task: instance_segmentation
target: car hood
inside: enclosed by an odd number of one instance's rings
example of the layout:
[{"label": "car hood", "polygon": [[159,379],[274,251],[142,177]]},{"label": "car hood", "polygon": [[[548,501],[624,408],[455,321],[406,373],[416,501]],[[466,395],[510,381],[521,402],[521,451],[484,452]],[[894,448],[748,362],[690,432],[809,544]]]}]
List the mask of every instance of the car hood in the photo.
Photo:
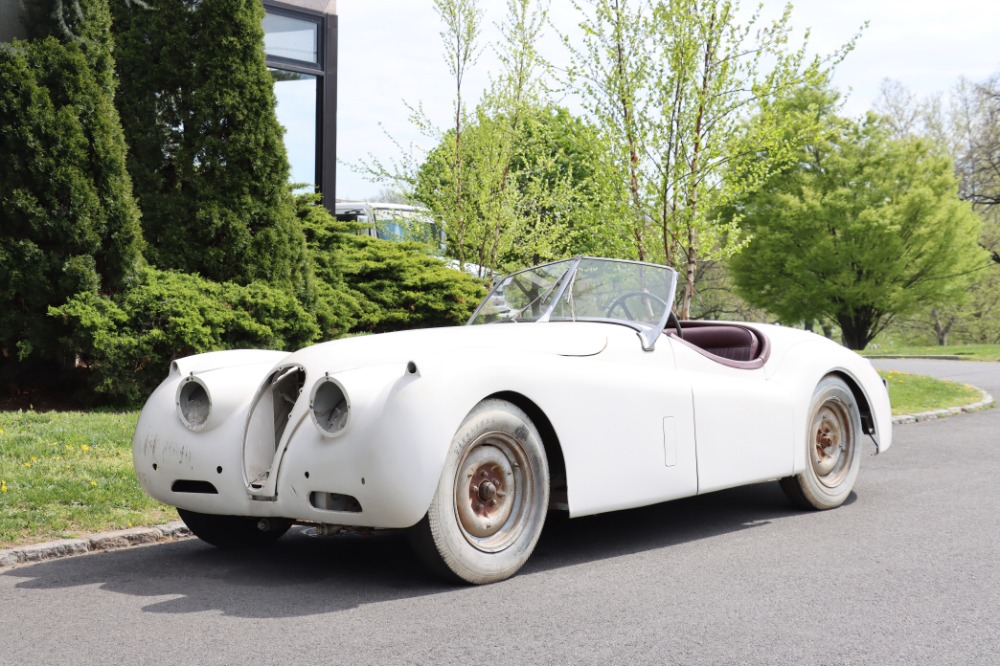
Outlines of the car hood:
[{"label": "car hood", "polygon": [[305,348],[285,358],[281,365],[295,363],[307,367],[321,363],[325,370],[333,372],[375,364],[408,361],[417,356],[462,351],[482,350],[486,352],[511,351],[549,354],[567,356],[591,356],[601,353],[607,345],[607,325],[582,323],[547,323],[520,324],[500,324],[426,329],[370,335],[330,341]]}]

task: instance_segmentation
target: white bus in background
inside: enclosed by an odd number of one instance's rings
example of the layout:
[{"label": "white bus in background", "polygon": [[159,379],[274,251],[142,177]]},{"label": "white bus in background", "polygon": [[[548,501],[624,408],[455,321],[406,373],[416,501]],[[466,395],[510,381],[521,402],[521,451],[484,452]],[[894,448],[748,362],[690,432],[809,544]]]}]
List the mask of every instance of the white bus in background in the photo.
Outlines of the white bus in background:
[{"label": "white bus in background", "polygon": [[429,210],[420,206],[362,201],[336,201],[335,206],[335,217],[341,221],[357,222],[364,225],[359,234],[392,241],[413,241],[427,244],[443,252],[445,245],[445,237],[443,227],[435,221]]}]

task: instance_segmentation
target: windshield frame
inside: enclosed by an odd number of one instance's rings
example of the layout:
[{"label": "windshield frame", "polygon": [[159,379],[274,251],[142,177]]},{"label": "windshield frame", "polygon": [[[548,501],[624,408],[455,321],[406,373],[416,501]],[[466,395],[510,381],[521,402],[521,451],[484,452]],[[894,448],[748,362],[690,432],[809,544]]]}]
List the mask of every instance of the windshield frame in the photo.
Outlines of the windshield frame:
[{"label": "windshield frame", "polygon": [[[671,316],[675,297],[678,275],[676,270],[667,266],[637,261],[583,256],[577,256],[572,258],[549,262],[507,275],[495,282],[493,287],[468,320],[466,325],[475,325],[509,323],[549,323],[553,321],[553,314],[561,306],[568,306],[571,314],[568,318],[564,315],[559,317],[558,321],[607,323],[626,326],[636,331],[644,350],[651,351]],[[573,287],[582,266],[595,267],[602,263],[615,264],[618,268],[634,266],[639,276],[658,276],[663,279],[663,294],[647,291],[656,301],[663,301],[664,309],[655,325],[648,321],[611,316],[610,309],[607,316],[576,315],[573,300]],[[487,315],[484,311],[494,303],[494,297],[505,300],[504,289],[515,283],[518,276],[528,277],[526,283],[536,283],[541,279],[551,280],[551,285],[521,308],[507,310],[497,320],[483,321]],[[528,307],[536,308],[541,305],[545,309],[528,318],[520,317]],[[639,290],[626,290],[611,300],[612,304],[627,294],[634,293]],[[566,267],[560,272],[559,268],[563,263]],[[627,308],[621,308],[624,314],[628,314]]]}]

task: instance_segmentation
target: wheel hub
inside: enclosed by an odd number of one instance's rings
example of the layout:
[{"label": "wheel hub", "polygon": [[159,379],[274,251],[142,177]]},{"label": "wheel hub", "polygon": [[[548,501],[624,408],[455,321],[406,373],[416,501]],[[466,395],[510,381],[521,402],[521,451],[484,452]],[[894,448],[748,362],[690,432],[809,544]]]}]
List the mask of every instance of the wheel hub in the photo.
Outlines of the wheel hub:
[{"label": "wheel hub", "polygon": [[812,465],[820,481],[828,485],[835,482],[840,473],[844,471],[842,463],[845,451],[844,443],[849,435],[847,431],[849,427],[847,420],[847,414],[836,404],[827,403],[818,410],[813,420],[814,445],[812,449]]},{"label": "wheel hub", "polygon": [[493,499],[497,492],[497,488],[495,484],[490,481],[486,481],[479,486],[478,495],[481,501],[488,502]]},{"label": "wheel hub", "polygon": [[500,531],[510,516],[514,506],[514,492],[516,485],[514,479],[514,469],[507,457],[500,449],[492,446],[479,446],[469,453],[462,465],[456,487],[456,507],[460,523],[468,534],[480,538],[492,536]]}]

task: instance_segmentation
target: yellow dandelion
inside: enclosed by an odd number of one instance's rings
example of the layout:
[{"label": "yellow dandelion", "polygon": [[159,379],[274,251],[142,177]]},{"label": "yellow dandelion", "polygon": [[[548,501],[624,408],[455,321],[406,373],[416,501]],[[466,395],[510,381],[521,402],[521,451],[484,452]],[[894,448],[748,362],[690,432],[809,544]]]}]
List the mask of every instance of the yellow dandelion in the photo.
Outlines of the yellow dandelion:
[{"label": "yellow dandelion", "polygon": [[0,492],[4,492],[4,493],[8,492],[8,487],[5,485],[0,485]]},{"label": "yellow dandelion", "polygon": [[37,457],[33,456],[32,455],[30,459],[32,462],[36,462],[37,461]]},{"label": "yellow dandelion", "polygon": [[81,446],[81,450],[86,451],[90,450],[90,446],[85,444]]},{"label": "yellow dandelion", "polygon": [[90,485],[92,486],[96,486],[98,485],[96,481],[90,481]]},{"label": "yellow dandelion", "polygon": [[31,463],[24,463],[24,467],[26,468],[30,468],[32,467]]}]

